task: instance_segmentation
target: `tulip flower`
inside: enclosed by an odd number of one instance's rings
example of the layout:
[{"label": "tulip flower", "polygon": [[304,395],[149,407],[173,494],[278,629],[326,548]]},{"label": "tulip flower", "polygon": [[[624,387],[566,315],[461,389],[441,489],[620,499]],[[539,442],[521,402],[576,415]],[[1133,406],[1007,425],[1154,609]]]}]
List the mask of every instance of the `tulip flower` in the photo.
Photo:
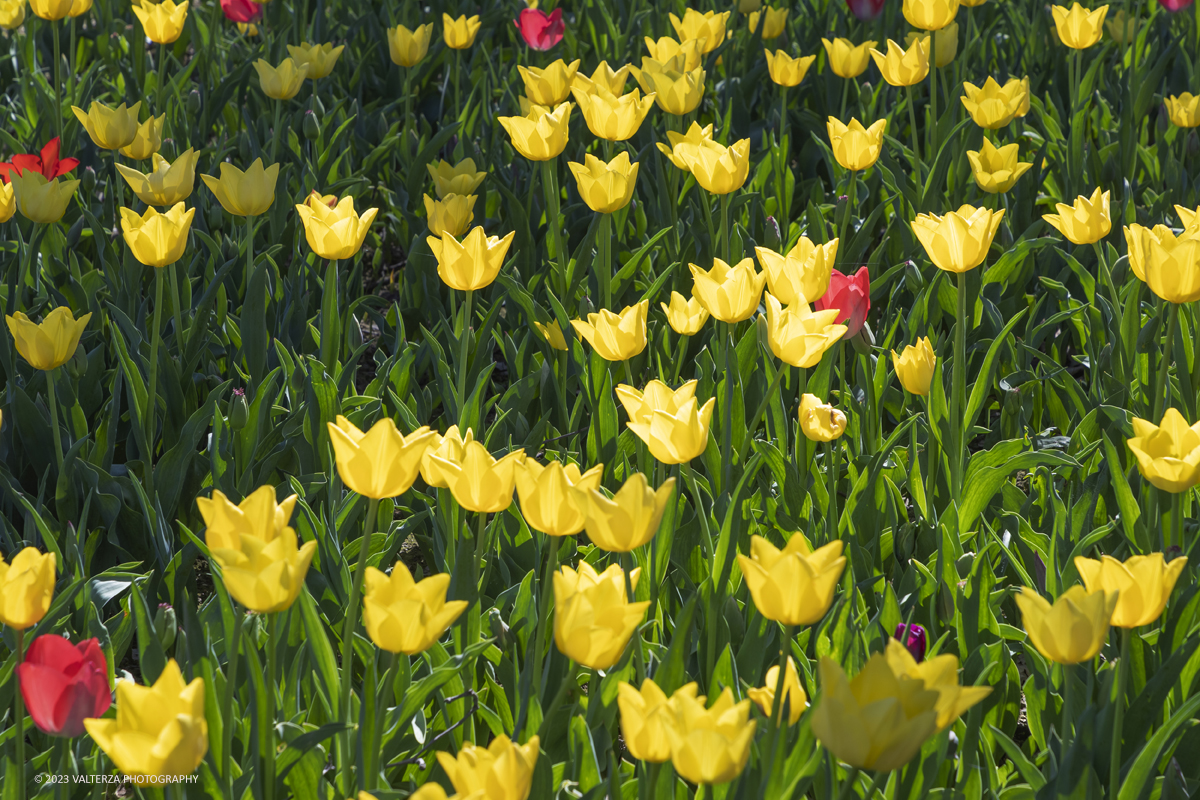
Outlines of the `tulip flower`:
[{"label": "tulip flower", "polygon": [[118,681],[116,688],[116,719],[89,718],[83,721],[89,735],[122,773],[133,776],[186,776],[196,771],[208,750],[208,727],[205,715],[204,682],[199,676],[186,685],[176,660],[170,659],[153,686],[141,686],[129,681]]},{"label": "tulip flower", "polygon": [[647,95],[654,94],[656,106],[666,113],[679,116],[689,113],[697,108],[703,96],[706,74],[703,68],[698,67],[693,70],[684,70],[684,57],[677,57],[664,64],[648,59],[643,59],[642,69],[631,68],[631,72]]},{"label": "tulip flower", "polygon": [[598,138],[610,141],[625,141],[636,134],[653,105],[655,97],[652,93],[643,98],[637,88],[624,95],[613,95],[604,89],[588,92],[576,86],[572,90],[590,131]]},{"label": "tulip flower", "polygon": [[572,536],[583,530],[585,522],[585,509],[584,494],[598,488],[603,474],[603,465],[599,464],[582,473],[576,464],[563,464],[555,460],[543,465],[528,457],[515,472],[515,485],[525,521],[532,528],[550,536]]},{"label": "tulip flower", "polygon": [[586,321],[572,319],[571,323],[577,334],[586,340],[604,360],[615,362],[627,360],[641,353],[647,344],[646,323],[649,303],[648,298],[632,306],[627,306],[618,314],[603,308],[597,313],[589,313]]},{"label": "tulip flower", "polygon": [[900,623],[896,629],[893,638],[906,648],[916,664],[924,660],[927,646],[925,629],[921,625]]},{"label": "tulip flower", "polygon": [[334,47],[332,43],[316,44],[302,42],[300,46],[288,45],[287,49],[297,67],[308,66],[306,78],[314,80],[326,77],[331,73],[344,49],[344,44]]},{"label": "tulip flower", "polygon": [[162,143],[162,128],[165,117],[165,113],[156,118],[151,115],[145,122],[140,124],[134,139],[130,144],[120,150],[123,156],[136,160],[147,160],[157,153]]},{"label": "tulip flower", "polygon": [[847,421],[844,413],[823,401],[815,395],[806,392],[802,397],[798,412],[800,427],[806,438],[815,442],[830,442],[836,440],[845,432]]},{"label": "tulip flower", "polygon": [[192,194],[195,177],[195,166],[199,154],[189,147],[173,164],[156,153],[152,157],[153,170],[149,173],[144,173],[120,164],[116,165],[118,171],[127,182],[141,201],[151,206],[172,206],[185,200]]},{"label": "tulip flower", "polygon": [[1027,90],[1023,83],[1018,81],[1010,81],[1002,86],[989,75],[982,88],[968,82],[963,83],[964,93],[961,101],[975,123],[984,129],[998,129],[1007,125],[1018,115],[1023,103],[1027,102]]},{"label": "tulip flower", "polygon": [[669,37],[662,37],[656,40],[644,36],[644,43],[652,61],[662,66],[682,55],[683,61],[678,71],[690,72],[700,67],[704,50],[705,40],[695,39],[686,39],[678,41]]},{"label": "tulip flower", "polygon": [[579,194],[589,208],[598,213],[611,214],[628,205],[632,197],[640,165],[636,163],[630,164],[628,152],[621,152],[608,163],[586,153],[583,164],[568,161],[568,166],[576,178]]},{"label": "tulip flower", "polygon": [[266,212],[273,204],[276,184],[279,172],[279,164],[274,164],[264,169],[262,159],[258,157],[245,172],[226,162],[220,163],[220,178],[202,174],[202,179],[226,211],[235,216],[258,216]]},{"label": "tulip flower", "polygon": [[1097,43],[1103,33],[1103,23],[1109,7],[1107,4],[1091,11],[1085,9],[1076,1],[1069,9],[1064,6],[1052,6],[1051,10],[1059,37],[1064,44],[1073,49],[1086,49]]},{"label": "tulip flower", "polygon": [[749,719],[751,701],[747,699],[735,704],[731,690],[727,685],[712,706],[706,710],[703,699],[682,695],[672,699],[676,707],[677,721],[675,726],[664,726],[664,732],[670,744],[672,764],[676,772],[685,779],[698,784],[728,783],[738,777],[747,765],[757,723]]},{"label": "tulip flower", "polygon": [[441,159],[436,166],[431,163],[427,165],[427,169],[434,182],[436,194],[440,199],[452,194],[467,196],[474,194],[486,176],[487,172],[476,172],[476,167],[473,159],[467,158],[453,166]]},{"label": "tulip flower", "polygon": [[965,712],[991,694],[993,687],[961,686],[958,681],[959,659],[951,654],[944,654],[919,662],[902,642],[894,638],[888,642],[885,652],[885,657],[893,673],[902,680],[906,678],[921,681],[926,689],[937,693],[938,699],[935,708],[937,716],[937,731],[941,732],[951,725]]},{"label": "tulip flower", "polygon": [[547,161],[556,157],[564,150],[568,140],[571,102],[559,104],[552,112],[533,108],[528,116],[518,117],[498,117],[497,119],[509,134],[513,148],[526,158],[533,161]]},{"label": "tulip flower", "polygon": [[669,306],[665,303],[660,303],[667,318],[668,324],[678,334],[685,336],[691,336],[696,335],[710,316],[707,310],[696,297],[687,298],[677,292],[672,291]]},{"label": "tulip flower", "polygon": [[764,50],[768,66],[768,73],[772,81],[778,85],[786,87],[793,87],[799,85],[803,80],[811,66],[816,61],[816,56],[809,56],[793,58],[781,49],[773,53],[768,50]]},{"label": "tulip flower", "polygon": [[673,390],[667,385],[657,380],[651,380],[642,392],[631,386],[620,384],[616,387],[615,392],[631,422],[650,423],[655,411],[660,410],[673,415],[688,401],[694,398],[698,381],[692,380],[687,382],[677,390]]},{"label": "tulip flower", "polygon": [[870,21],[876,19],[882,12],[884,4],[884,0],[846,0],[847,5],[858,20],[863,21]]},{"label": "tulip flower", "polygon": [[828,118],[827,126],[832,149],[836,160],[843,168],[854,171],[864,170],[872,166],[878,158],[882,148],[884,134],[887,124],[887,119],[878,120],[866,128],[854,117],[847,126],[832,116]]},{"label": "tulip flower", "polygon": [[1189,490],[1200,482],[1200,422],[1189,427],[1184,417],[1174,408],[1168,408],[1158,426],[1146,420],[1135,417],[1133,421],[1134,436],[1126,442],[1137,460],[1141,475],[1158,489],[1175,494]]},{"label": "tulip flower", "polygon": [[478,14],[470,17],[463,15],[453,19],[448,13],[443,13],[443,34],[445,43],[450,49],[461,50],[471,48],[482,23]]},{"label": "tulip flower", "polygon": [[1172,95],[1164,100],[1170,120],[1176,126],[1182,128],[1194,128],[1200,126],[1200,95],[1193,95],[1188,92],[1184,92],[1179,95]]},{"label": "tulip flower", "polygon": [[761,39],[766,40],[772,40],[783,34],[786,28],[786,23],[788,15],[788,9],[767,8],[763,11],[755,11],[750,14],[748,22],[748,28],[751,33],[757,31],[760,18],[762,21]]},{"label": "tulip flower", "polygon": [[445,434],[432,440],[420,461],[420,475],[431,488],[448,488],[451,474],[440,466],[442,462],[462,466],[466,445],[473,441],[473,431],[468,428],[461,436],[457,425],[451,425]]},{"label": "tulip flower", "polygon": [[381,418],[365,433],[343,416],[337,415],[336,423],[327,423],[339,476],[346,486],[361,495],[378,500],[401,495],[409,489],[415,480],[427,448],[433,445],[437,434],[423,426],[406,435],[400,433],[390,417]]},{"label": "tulip flower", "polygon": [[540,746],[539,736],[533,735],[525,745],[514,744],[506,735],[500,734],[486,748],[466,742],[458,750],[457,757],[445,752],[437,752],[437,759],[460,798],[484,798],[488,800],[525,800],[529,795]]},{"label": "tulip flower", "polygon": [[1030,642],[1047,659],[1060,664],[1073,664],[1089,661],[1098,654],[1107,638],[1110,621],[1119,595],[1101,590],[1089,591],[1082,586],[1075,585],[1064,591],[1052,605],[1032,589],[1025,587],[1015,597]]},{"label": "tulip flower", "polygon": [[673,165],[686,172],[690,172],[690,165],[687,160],[676,156],[676,147],[687,145],[679,150],[680,155],[689,147],[697,148],[703,146],[705,142],[712,141],[713,125],[701,126],[693,120],[686,134],[668,130],[667,136],[670,147],[660,142],[655,145],[670,160]]},{"label": "tulip flower", "polygon": [[[945,67],[952,63],[957,54],[959,25],[955,21],[938,32],[934,62],[938,68]],[[907,35],[905,42],[906,47],[911,47],[916,40],[931,40],[931,35],[926,32],[912,32]]]},{"label": "tulip flower", "polygon": [[331,260],[351,259],[361,248],[368,230],[379,209],[369,208],[360,215],[355,212],[353,198],[348,196],[341,199],[335,208],[329,209],[323,204],[299,204],[295,207],[301,218],[309,246],[319,257]]},{"label": "tulip flower", "polygon": [[220,5],[226,18],[236,23],[243,24],[251,23],[259,19],[263,13],[263,7],[251,0],[220,0]]},{"label": "tulip flower", "polygon": [[694,280],[693,295],[715,319],[729,323],[737,323],[752,316],[757,307],[766,282],[766,274],[755,272],[753,259],[745,258],[732,267],[720,258],[716,258],[712,268],[706,271],[694,264],[688,264]]},{"label": "tulip flower", "polygon": [[63,19],[68,16],[73,4],[73,0],[30,0],[30,6],[34,14],[39,18],[50,21],[55,21]]},{"label": "tulip flower", "polygon": [[518,71],[523,81],[527,96],[532,103],[547,106],[557,106],[569,96],[572,83],[578,71],[580,63],[578,59],[567,65],[560,57],[545,68],[518,66]]},{"label": "tulip flower", "polygon": [[1193,210],[1187,208],[1176,204],[1174,208],[1181,221],[1182,226],[1190,231],[1194,228],[1200,227],[1200,206]]},{"label": "tulip flower", "polygon": [[749,168],[749,139],[742,139],[727,147],[709,139],[698,146],[681,144],[675,154],[676,158],[684,162],[701,187],[712,194],[726,195],[736,191],[743,186],[748,176]]},{"label": "tulip flower", "polygon": [[522,9],[514,23],[522,38],[529,47],[541,51],[547,51],[559,43],[563,38],[565,27],[562,17],[562,9],[558,8],[548,15],[544,12],[533,8]]},{"label": "tulip flower", "polygon": [[927,396],[929,391],[936,363],[936,355],[928,337],[923,337],[914,345],[906,346],[899,356],[894,350],[891,351],[895,372],[900,382],[908,392],[921,396]]},{"label": "tulip flower", "polygon": [[602,91],[619,96],[623,94],[626,82],[631,70],[631,66],[627,64],[615,71],[608,65],[607,61],[601,61],[590,76],[577,72],[571,84],[572,93],[578,90],[590,94]]},{"label": "tulip flower", "polygon": [[[685,463],[703,454],[707,446],[711,418],[716,399],[711,397],[702,407],[693,396],[679,403],[675,396],[668,400],[659,394],[651,394],[649,385],[646,395],[642,396],[643,408],[636,418],[631,410],[627,425],[634,434],[648,445],[651,453],[660,463],[671,464]],[[629,411],[630,406],[626,396],[621,396],[622,401]],[[651,411],[647,419],[646,410]]]},{"label": "tulip flower", "polygon": [[776,548],[766,539],[756,535],[751,536],[750,556],[738,555],[738,561],[755,606],[765,618],[790,626],[815,624],[824,616],[832,603],[834,593],[847,560],[842,554],[843,542],[837,539],[813,552],[802,534],[792,534],[783,550]]},{"label": "tulip flower", "polygon": [[441,245],[440,238],[444,232],[453,237],[461,237],[474,219],[473,210],[477,197],[473,195],[465,196],[451,194],[440,200],[435,201],[427,195],[423,195],[429,230]]},{"label": "tulip flower", "polygon": [[878,43],[873,40],[867,41],[857,45],[845,38],[835,38],[832,42],[822,37],[822,42],[825,48],[830,66],[834,73],[840,77],[847,79],[856,78],[866,70],[871,60],[870,52]]},{"label": "tulip flower", "polygon": [[582,489],[576,496],[575,502],[585,516],[584,526],[591,541],[605,551],[622,553],[630,552],[650,542],[657,533],[661,519],[674,492],[675,478],[668,478],[656,491],[650,487],[645,476],[641,472],[632,474],[610,500],[598,490],[598,485]]},{"label": "tulip flower", "polygon": [[[18,631],[25,630],[41,621],[49,609],[54,592],[56,573],[56,558],[53,552],[42,553],[33,547],[25,547],[8,564],[0,554],[0,623]],[[9,317],[9,327],[13,329],[13,318]]]},{"label": "tulip flower", "polygon": [[1131,42],[1136,34],[1138,15],[1133,13],[1127,20],[1123,10],[1118,9],[1111,15],[1107,16],[1104,26],[1113,40],[1123,45]]},{"label": "tulip flower", "polygon": [[295,529],[285,525],[272,540],[265,541],[254,535],[240,534],[235,547],[216,547],[211,549],[212,556],[219,566],[224,584],[231,596],[248,609],[260,613],[269,613],[283,611],[291,607],[303,587],[306,574],[317,545],[315,540],[299,545]]},{"label": "tulip flower", "polygon": [[516,474],[525,458],[524,449],[518,449],[498,459],[494,458],[480,442],[472,441],[464,444],[462,461],[458,463],[439,458],[436,454],[430,457],[440,469],[454,498],[463,509],[480,513],[498,513],[511,506]]},{"label": "tulip flower", "polygon": [[568,347],[562,330],[557,321],[553,320],[545,324],[535,321],[532,323],[534,327],[550,345],[554,349],[560,351],[568,351]]},{"label": "tulip flower", "polygon": [[76,168],[80,162],[74,158],[59,159],[60,143],[59,137],[54,137],[43,147],[38,155],[30,154],[15,154],[9,162],[0,163],[0,176],[7,185],[10,181],[12,173],[21,174],[26,171],[40,173],[49,181],[68,174]]},{"label": "tulip flower", "polygon": [[1074,563],[1088,592],[1103,591],[1118,596],[1110,624],[1121,628],[1133,628],[1151,624],[1160,617],[1180,574],[1187,563],[1187,557],[1176,558],[1166,564],[1163,553],[1153,553],[1147,556],[1134,555],[1124,562],[1107,555],[1096,561],[1079,556],[1074,558]]},{"label": "tulip flower", "polygon": [[980,151],[966,151],[976,184],[984,191],[992,194],[1008,192],[1016,182],[1033,164],[1018,161],[1019,147],[1016,142],[997,148],[985,137]]},{"label": "tulip flower", "polygon": [[1056,204],[1057,214],[1043,214],[1043,219],[1055,228],[1074,244],[1081,245],[1095,243],[1107,236],[1111,229],[1111,220],[1109,208],[1109,192],[1097,188],[1089,198],[1078,196],[1071,207],[1061,203]]},{"label": "tulip flower", "polygon": [[888,39],[886,55],[873,47],[870,52],[885,81],[894,86],[901,87],[911,86],[921,82],[929,73],[930,42],[928,38],[914,40],[906,49]]},{"label": "tulip flower", "polygon": [[[581,560],[578,571],[564,565],[553,577],[554,605],[554,634],[557,647],[565,656],[590,669],[608,670],[618,662],[644,616],[650,602],[629,602],[626,591],[625,574],[620,565],[612,564],[602,573],[597,573],[590,563]],[[634,568],[628,576],[631,587],[636,587],[641,570]]]},{"label": "tulip flower", "polygon": [[234,504],[219,490],[214,490],[211,498],[197,497],[196,504],[206,525],[205,534],[206,542],[210,549],[222,548],[235,549],[240,546],[241,537],[246,536],[256,538],[266,543],[282,536],[287,528],[297,500],[296,494],[277,504],[275,489],[268,484],[256,489],[239,504]]},{"label": "tulip flower", "polygon": [[24,216],[33,222],[46,224],[56,222],[61,219],[81,180],[67,180],[58,178],[49,181],[39,172],[27,171],[21,174],[14,174],[10,179],[17,207]]},{"label": "tulip flower", "polygon": [[287,100],[293,98],[298,92],[309,72],[309,64],[299,64],[292,58],[284,59],[277,67],[273,67],[267,60],[259,58],[254,64],[260,80],[260,87],[265,95],[276,100]]},{"label": "tulip flower", "polygon": [[510,232],[504,237],[488,237],[481,226],[476,226],[461,241],[447,231],[443,231],[440,238],[430,237],[426,239],[438,263],[438,275],[449,287],[462,291],[470,291],[490,286],[500,271],[509,248],[515,236],[515,232]]},{"label": "tulip flower", "polygon": [[840,312],[835,322],[846,325],[847,329],[844,335],[850,337],[856,336],[864,324],[870,307],[870,281],[867,267],[863,266],[852,276],[848,276],[835,269],[831,273],[828,289],[814,304],[818,312],[830,309],[836,309]]},{"label": "tulip flower", "polygon": [[182,257],[195,212],[194,208],[186,209],[181,201],[163,214],[150,207],[141,215],[125,207],[120,208],[121,218],[120,222],[124,238],[135,258],[144,265],[159,268],[170,265]]},{"label": "tulip flower", "polygon": [[920,750],[925,741],[937,732],[937,711],[938,693],[927,689],[922,680],[902,680],[893,671],[884,654],[876,652],[851,681],[834,659],[822,655],[818,667],[822,692],[820,700],[811,713],[811,727],[818,741],[836,758],[855,767],[884,773],[897,769],[910,761]]},{"label": "tulip flower", "polygon": [[1192,5],[1193,0],[1161,0],[1161,4],[1171,12],[1176,13]]},{"label": "tulip flower", "polygon": [[58,307],[46,314],[40,324],[34,323],[20,310],[5,318],[18,352],[35,369],[50,371],[66,363],[74,355],[83,331],[91,316],[90,312],[76,320],[69,308]]},{"label": "tulip flower", "polygon": [[132,10],[141,23],[146,36],[150,41],[160,44],[169,44],[175,42],[182,33],[188,10],[188,2],[175,3],[170,0],[163,0],[159,3],[144,0],[141,4],[134,4]]},{"label": "tulip flower", "polygon": [[107,676],[107,662],[97,639],[91,638],[74,644],[62,636],[49,634],[37,637],[30,645],[23,661],[15,667],[25,706],[35,725],[48,735],[71,738],[84,734],[84,717],[101,717],[112,703]]},{"label": "tulip flower", "polygon": [[1149,286],[1154,293],[1161,298],[1175,304],[1191,303],[1200,298],[1200,232],[1185,232],[1177,237],[1168,226],[1156,225],[1152,230],[1135,223],[1124,230],[1127,243],[1129,264],[1137,277]]},{"label": "tulip flower", "polygon": [[939,31],[953,22],[959,9],[959,0],[904,0],[902,10],[905,18],[914,27],[929,31]]},{"label": "tulip flower", "polygon": [[387,29],[390,59],[397,65],[410,68],[421,62],[427,54],[433,31],[432,22],[417,27],[411,31],[403,25]]},{"label": "tulip flower", "polygon": [[768,292],[765,297],[768,343],[775,356],[791,366],[809,368],[817,365],[825,351],[845,335],[848,328],[834,322],[840,312],[833,309],[813,312],[803,298],[783,309],[778,299]]},{"label": "tulip flower", "polygon": [[756,247],[755,252],[760,265],[766,275],[769,290],[781,303],[790,305],[797,302],[814,300],[823,296],[829,288],[839,243],[836,238],[822,245],[816,245],[805,236],[801,236],[797,243],[785,256],[764,247]]},{"label": "tulip flower", "polygon": [[[787,713],[786,719],[789,726],[797,723],[807,707],[807,696],[800,682],[795,663],[789,655],[786,660],[786,670],[784,676],[782,708],[786,705]],[[768,670],[762,687],[748,689],[747,694],[750,699],[759,705],[761,711],[767,718],[772,718],[780,668],[777,664]]]},{"label": "tulip flower", "polygon": [[119,150],[131,144],[136,137],[139,129],[138,116],[141,104],[140,100],[128,109],[124,103],[114,109],[94,101],[86,112],[75,106],[71,107],[76,117],[85,128],[93,142],[98,148],[108,150]]},{"label": "tulip flower", "polygon": [[[737,7],[740,14],[749,14],[760,11],[762,7],[762,0],[738,0]],[[751,31],[753,31],[753,26],[751,26]]]},{"label": "tulip flower", "polygon": [[10,220],[16,212],[16,204],[14,187],[9,183],[0,182],[0,224]]},{"label": "tulip flower", "polygon": [[682,20],[673,13],[669,14],[669,20],[681,42],[689,39],[704,40],[701,50],[702,54],[708,54],[721,45],[725,39],[727,22],[731,11],[720,12],[710,11],[702,13],[694,9],[688,8]]},{"label": "tulip flower", "polygon": [[913,232],[921,243],[933,264],[944,271],[955,273],[965,273],[979,266],[985,260],[1004,214],[1003,210],[994,212],[983,207],[977,208],[965,204],[957,210],[940,217],[932,214],[919,214],[911,224]]},{"label": "tulip flower", "polygon": [[698,686],[694,681],[680,688],[669,698],[651,678],[645,678],[640,690],[623,681],[618,684],[617,702],[620,714],[621,731],[626,748],[635,759],[651,763],[663,763],[670,760],[671,750],[666,731],[677,727],[678,721],[679,698],[697,699]]},{"label": "tulip flower", "polygon": [[0,28],[10,31],[18,29],[24,23],[25,17],[26,0],[0,0]]},{"label": "tulip flower", "polygon": [[432,647],[468,606],[468,602],[460,600],[446,601],[446,594],[450,584],[450,574],[435,574],[415,583],[409,570],[402,561],[397,559],[389,575],[368,565],[364,576],[363,615],[364,627],[373,642],[384,651],[414,656]]}]

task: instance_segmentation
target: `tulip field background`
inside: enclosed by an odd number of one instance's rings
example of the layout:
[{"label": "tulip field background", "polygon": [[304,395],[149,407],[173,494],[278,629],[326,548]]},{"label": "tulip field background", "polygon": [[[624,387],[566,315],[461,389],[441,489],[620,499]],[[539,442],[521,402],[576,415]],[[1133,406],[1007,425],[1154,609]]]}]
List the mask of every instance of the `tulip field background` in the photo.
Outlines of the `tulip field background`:
[{"label": "tulip field background", "polygon": [[0,300],[8,322],[0,341],[0,800],[120,797],[266,799],[652,800],[1186,798],[1200,791],[1200,583],[1195,569],[1200,468],[1200,4],[1124,2],[1071,9],[1027,0],[663,0],[381,2],[0,0]]}]

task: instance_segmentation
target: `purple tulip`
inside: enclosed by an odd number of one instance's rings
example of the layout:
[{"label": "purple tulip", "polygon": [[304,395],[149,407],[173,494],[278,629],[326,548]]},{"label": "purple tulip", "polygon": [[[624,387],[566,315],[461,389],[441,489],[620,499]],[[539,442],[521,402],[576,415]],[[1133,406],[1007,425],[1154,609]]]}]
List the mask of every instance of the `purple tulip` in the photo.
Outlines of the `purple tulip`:
[{"label": "purple tulip", "polygon": [[897,626],[894,637],[906,647],[918,663],[924,660],[926,649],[926,634],[924,628],[916,624],[906,625],[902,623]]}]

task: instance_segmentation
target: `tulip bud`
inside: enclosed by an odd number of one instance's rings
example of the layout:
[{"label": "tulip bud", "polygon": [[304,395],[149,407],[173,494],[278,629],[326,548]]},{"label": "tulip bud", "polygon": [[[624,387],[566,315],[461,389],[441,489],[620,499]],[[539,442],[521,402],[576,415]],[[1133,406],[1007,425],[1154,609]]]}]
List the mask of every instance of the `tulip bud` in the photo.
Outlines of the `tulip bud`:
[{"label": "tulip bud", "polygon": [[241,161],[244,163],[249,163],[253,160],[250,141],[248,134],[244,128],[239,135],[238,140],[238,149]]},{"label": "tulip bud", "polygon": [[872,332],[868,324],[864,322],[858,333],[850,339],[852,345],[855,351],[862,355],[870,355],[875,344],[875,340]]},{"label": "tulip bud", "polygon": [[78,381],[87,372],[88,364],[86,353],[82,347],[77,347],[70,360],[66,364],[67,371],[72,380]]},{"label": "tulip bud", "polygon": [[176,614],[171,604],[163,603],[158,606],[154,620],[155,633],[164,650],[169,649],[174,642],[177,634],[177,623]]},{"label": "tulip bud", "polygon": [[185,108],[190,117],[193,118],[199,115],[202,107],[200,94],[197,90],[193,89],[187,96],[185,100]]},{"label": "tulip bud", "polygon": [[893,638],[899,640],[912,655],[915,660],[919,663],[923,661],[926,653],[926,634],[924,629],[921,625],[900,623],[897,627]]},{"label": "tulip bud", "polygon": [[497,645],[502,651],[507,649],[510,643],[509,632],[509,627],[502,619],[499,609],[494,607],[489,610],[488,617],[489,628],[493,636],[496,640]]},{"label": "tulip bud", "polygon": [[[208,231],[220,231],[223,225],[223,211],[219,204],[211,204],[207,206],[206,215],[206,220]],[[222,251],[224,255],[224,247]]]},{"label": "tulip bud", "polygon": [[780,251],[782,244],[782,237],[779,225],[774,216],[768,216],[765,225],[765,240],[763,246],[767,249],[773,251]]},{"label": "tulip bud", "polygon": [[96,186],[96,173],[92,166],[88,166],[83,171],[81,177],[81,187],[85,195],[90,196],[94,193]]},{"label": "tulip bud", "polygon": [[306,139],[313,141],[320,137],[320,127],[316,117],[312,110],[306,110],[303,117],[302,128],[303,133]]},{"label": "tulip bud", "polygon": [[351,321],[352,323],[348,332],[350,347],[355,350],[363,344],[363,338],[361,324],[357,318],[352,315]]},{"label": "tulip bud", "polygon": [[249,414],[249,410],[244,390],[240,388],[235,388],[229,405],[228,416],[228,423],[233,430],[238,431],[242,430],[248,422]]},{"label": "tulip bud", "polygon": [[724,612],[724,617],[729,629],[731,642],[739,642],[743,638],[745,631],[745,626],[742,611],[734,597],[730,596],[726,600]]}]

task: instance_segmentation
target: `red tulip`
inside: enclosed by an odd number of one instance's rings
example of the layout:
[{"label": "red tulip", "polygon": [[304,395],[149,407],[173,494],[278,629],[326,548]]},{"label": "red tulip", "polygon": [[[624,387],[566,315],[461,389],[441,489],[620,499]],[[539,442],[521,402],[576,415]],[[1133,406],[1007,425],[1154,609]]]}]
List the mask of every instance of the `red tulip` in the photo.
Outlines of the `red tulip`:
[{"label": "red tulip", "polygon": [[565,28],[562,18],[562,8],[556,9],[549,15],[537,9],[527,8],[521,11],[518,18],[514,22],[526,44],[530,47],[540,51],[547,51],[556,45],[562,40]]},{"label": "red tulip", "polygon": [[263,14],[262,6],[248,0],[220,0],[220,5],[227,19],[237,23],[248,23],[258,20]]},{"label": "red tulip", "polygon": [[1193,0],[1160,0],[1160,4],[1164,6],[1171,12],[1178,12],[1188,7],[1192,4]]},{"label": "red tulip", "polygon": [[841,312],[837,322],[847,325],[846,339],[857,334],[863,325],[870,307],[870,287],[867,266],[862,266],[852,277],[844,275],[836,269],[832,271],[829,286],[825,294],[815,302],[816,310],[837,309]]},{"label": "red tulip", "polygon": [[880,15],[883,9],[884,0],[845,0],[848,6],[857,19],[863,21],[867,21],[875,19]]},{"label": "red tulip", "polygon": [[93,638],[74,644],[58,635],[41,635],[30,644],[24,662],[16,667],[21,692],[30,715],[37,727],[48,734],[72,738],[80,736],[84,731],[83,719],[102,716],[112,703],[105,658],[97,640]]},{"label": "red tulip", "polygon": [[20,154],[14,155],[11,161],[0,163],[0,173],[5,183],[10,182],[10,173],[15,170],[19,176],[25,171],[41,172],[49,181],[70,172],[80,163],[78,159],[73,158],[59,159],[60,139],[56,137],[48,142],[40,151],[40,155],[26,154]]}]

